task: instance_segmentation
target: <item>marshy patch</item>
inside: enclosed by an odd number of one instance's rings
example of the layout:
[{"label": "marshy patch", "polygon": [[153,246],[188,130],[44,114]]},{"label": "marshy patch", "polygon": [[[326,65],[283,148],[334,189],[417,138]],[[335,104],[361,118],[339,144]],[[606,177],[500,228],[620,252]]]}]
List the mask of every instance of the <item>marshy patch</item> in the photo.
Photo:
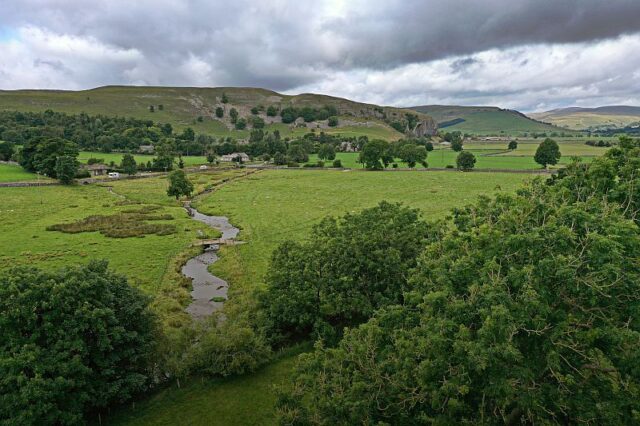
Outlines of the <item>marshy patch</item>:
[{"label": "marshy patch", "polygon": [[160,236],[173,234],[177,231],[175,224],[157,223],[149,223],[149,222],[173,220],[173,216],[169,214],[160,214],[154,213],[161,208],[157,206],[145,206],[138,209],[129,209],[113,215],[93,215],[71,223],[65,223],[52,225],[45,228],[49,231],[57,231],[66,233],[99,232],[106,237],[117,238],[142,237],[146,235],[156,235]]}]

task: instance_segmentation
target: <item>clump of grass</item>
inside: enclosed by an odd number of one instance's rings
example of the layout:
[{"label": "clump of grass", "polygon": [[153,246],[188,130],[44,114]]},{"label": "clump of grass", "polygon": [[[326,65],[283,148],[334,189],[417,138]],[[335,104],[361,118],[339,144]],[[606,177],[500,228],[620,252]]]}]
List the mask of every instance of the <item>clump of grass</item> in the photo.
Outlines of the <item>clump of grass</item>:
[{"label": "clump of grass", "polygon": [[226,298],[221,296],[216,296],[211,299],[212,302],[225,302],[226,300]]},{"label": "clump of grass", "polygon": [[174,218],[169,214],[157,214],[153,215],[149,213],[159,210],[159,206],[146,206],[139,209],[133,210],[126,210],[120,213],[112,215],[93,215],[72,223],[55,224],[45,228],[49,231],[57,231],[66,233],[99,232],[105,236],[113,238],[119,238],[140,237],[153,234],[161,236],[173,234],[177,231],[175,225],[169,224],[147,223],[149,221],[173,220]]}]

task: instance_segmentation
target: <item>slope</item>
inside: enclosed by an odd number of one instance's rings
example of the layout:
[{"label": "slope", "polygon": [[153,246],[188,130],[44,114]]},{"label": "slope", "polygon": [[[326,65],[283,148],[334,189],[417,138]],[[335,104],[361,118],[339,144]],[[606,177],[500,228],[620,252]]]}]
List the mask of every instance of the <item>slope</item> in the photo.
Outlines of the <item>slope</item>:
[{"label": "slope", "polygon": [[[170,123],[179,130],[190,125],[198,133],[206,133],[218,136],[231,136],[243,138],[248,136],[248,130],[235,130],[228,113],[235,107],[240,117],[251,118],[254,106],[260,109],[257,115],[264,119],[268,129],[279,130],[283,136],[306,133],[313,127],[329,133],[344,133],[350,135],[364,135],[392,140],[403,136],[389,125],[393,120],[400,120],[413,111],[356,102],[345,99],[316,94],[286,95],[260,88],[223,87],[217,88],[107,86],[81,91],[35,90],[0,91],[0,110],[37,111],[52,110],[70,113],[81,113],[125,116]],[[337,127],[331,127],[324,121],[308,123],[282,124],[279,114],[272,118],[265,113],[270,105],[279,109],[289,107],[300,108],[304,107],[319,108],[330,106],[336,109],[340,119]],[[223,108],[225,115],[221,118],[216,117],[215,112],[218,107]],[[418,114],[420,121],[433,123],[429,116]],[[229,101],[223,104],[223,93]]]},{"label": "slope", "polygon": [[611,129],[622,128],[633,125],[640,125],[640,107],[636,106],[601,106],[603,107],[591,108],[571,107],[552,110],[544,112],[529,114],[532,118],[570,129],[593,130]]},{"label": "slope", "polygon": [[525,133],[545,133],[567,131],[557,127],[534,120],[517,111],[489,106],[457,106],[435,105],[409,107],[411,109],[432,116],[440,129],[455,130],[478,135],[521,135]]}]

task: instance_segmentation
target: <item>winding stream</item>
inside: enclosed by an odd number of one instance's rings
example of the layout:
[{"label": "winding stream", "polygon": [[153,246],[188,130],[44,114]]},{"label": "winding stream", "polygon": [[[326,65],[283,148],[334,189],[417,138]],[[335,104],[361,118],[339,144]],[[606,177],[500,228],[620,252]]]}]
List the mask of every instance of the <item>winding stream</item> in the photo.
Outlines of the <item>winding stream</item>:
[{"label": "winding stream", "polygon": [[[218,258],[219,245],[211,245],[201,254],[187,261],[181,271],[183,275],[191,279],[193,289],[191,293],[193,300],[186,310],[194,319],[202,319],[221,309],[225,302],[212,300],[227,300],[228,283],[220,278],[211,274],[208,270],[208,266],[216,262]],[[199,221],[221,232],[221,239],[234,242],[240,230],[232,225],[226,216],[209,216],[201,213],[186,203],[185,208],[193,220]]]}]

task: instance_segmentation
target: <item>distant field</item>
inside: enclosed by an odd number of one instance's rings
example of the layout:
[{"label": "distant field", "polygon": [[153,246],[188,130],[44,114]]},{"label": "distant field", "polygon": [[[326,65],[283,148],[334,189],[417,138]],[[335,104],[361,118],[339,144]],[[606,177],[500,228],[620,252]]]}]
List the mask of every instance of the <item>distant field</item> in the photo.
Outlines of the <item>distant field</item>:
[{"label": "distant field", "polygon": [[49,180],[49,179],[26,171],[21,167],[16,165],[0,164],[0,182],[13,182],[26,181]]},{"label": "distant field", "polygon": [[[112,161],[119,165],[124,154],[122,153],[106,153],[86,151],[81,151],[77,159],[82,163],[86,163],[89,158],[94,158],[103,159],[106,165]],[[190,166],[206,164],[207,160],[205,156],[183,156],[182,158],[186,166]],[[153,160],[154,155],[150,155],[134,154],[134,158],[138,164],[142,163],[146,163]]]},{"label": "distant field", "polygon": [[[465,149],[473,153],[476,157],[476,168],[483,169],[506,169],[529,170],[538,169],[542,167],[534,161],[533,157],[538,146],[541,141],[532,141],[530,142],[520,142],[516,150],[510,151],[506,149],[508,143],[470,142],[465,144]],[[591,147],[581,142],[571,142],[559,142],[562,156],[560,164],[568,164],[573,156],[579,156],[586,162],[591,161],[592,157],[602,155],[608,148]],[[444,168],[449,165],[456,166],[457,153],[448,148],[436,149],[428,154],[427,161],[429,167],[436,168]],[[357,163],[359,153],[337,153],[336,158],[340,159],[344,168],[362,168],[362,164]],[[318,161],[317,155],[312,154],[309,163],[314,163]],[[407,167],[404,163],[397,159],[398,167]],[[332,161],[325,161],[325,166],[330,168]]]}]

